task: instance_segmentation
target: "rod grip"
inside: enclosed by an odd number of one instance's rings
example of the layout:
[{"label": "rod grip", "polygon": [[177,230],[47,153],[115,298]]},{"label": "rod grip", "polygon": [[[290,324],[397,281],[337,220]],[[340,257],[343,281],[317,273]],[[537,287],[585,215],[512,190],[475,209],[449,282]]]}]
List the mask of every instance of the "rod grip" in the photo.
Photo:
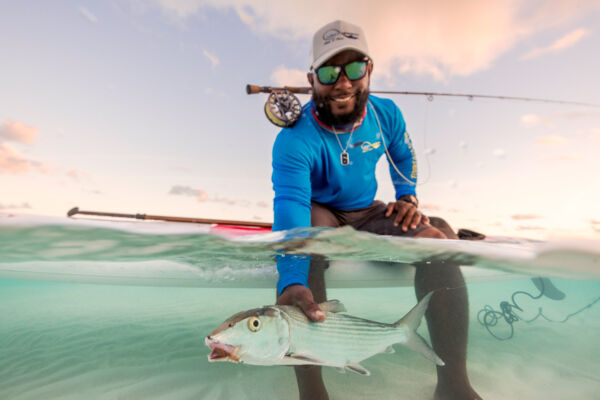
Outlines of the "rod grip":
[{"label": "rod grip", "polygon": [[246,87],[246,92],[248,95],[253,94],[255,94],[263,92],[268,92],[268,90],[266,90],[263,87],[255,85],[247,84]]}]

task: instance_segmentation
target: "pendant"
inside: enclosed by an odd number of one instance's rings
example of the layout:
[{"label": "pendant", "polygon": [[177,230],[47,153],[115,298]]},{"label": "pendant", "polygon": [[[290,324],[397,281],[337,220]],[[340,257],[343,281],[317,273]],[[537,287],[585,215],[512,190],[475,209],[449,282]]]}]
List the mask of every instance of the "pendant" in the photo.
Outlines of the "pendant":
[{"label": "pendant", "polygon": [[345,166],[350,164],[349,158],[349,154],[345,151],[343,151],[340,155],[340,161],[342,166]]}]

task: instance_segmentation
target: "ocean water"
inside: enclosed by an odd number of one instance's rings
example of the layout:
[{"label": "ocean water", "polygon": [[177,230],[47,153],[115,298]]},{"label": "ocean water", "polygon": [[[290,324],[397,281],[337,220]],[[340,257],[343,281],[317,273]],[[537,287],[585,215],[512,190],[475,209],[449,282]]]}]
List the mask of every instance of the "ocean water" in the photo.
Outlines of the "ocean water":
[{"label": "ocean water", "polygon": [[[229,316],[238,311],[274,303],[276,273],[273,256],[277,251],[321,253],[333,260],[325,275],[328,298],[341,299],[350,314],[384,322],[395,322],[416,303],[409,263],[428,257],[450,258],[476,267],[463,267],[470,301],[468,367],[472,384],[485,399],[600,399],[599,358],[600,298],[600,252],[596,243],[553,243],[500,239],[483,242],[440,243],[366,235],[348,229],[313,231],[299,235],[268,234],[236,237],[211,234],[208,228],[155,223],[79,222],[33,218],[0,218],[0,399],[274,399],[298,397],[295,376],[291,367],[267,367],[208,362],[204,337]],[[324,368],[325,381],[332,399],[366,399],[377,398],[430,399],[437,380],[432,362],[397,344],[395,354],[379,354],[361,363],[372,372],[370,377]],[[531,278],[542,276],[565,297],[559,300],[541,294]],[[504,301],[518,305],[512,310],[519,319],[509,324],[503,317],[493,320]],[[419,333],[428,338],[425,323]]]}]

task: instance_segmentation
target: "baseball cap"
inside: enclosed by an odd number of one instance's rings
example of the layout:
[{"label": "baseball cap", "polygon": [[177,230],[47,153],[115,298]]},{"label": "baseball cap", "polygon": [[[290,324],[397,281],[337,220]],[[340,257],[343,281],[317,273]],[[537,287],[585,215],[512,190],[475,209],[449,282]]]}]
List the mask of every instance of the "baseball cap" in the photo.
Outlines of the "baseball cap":
[{"label": "baseball cap", "polygon": [[363,29],[358,26],[345,21],[337,20],[326,25],[319,29],[314,36],[311,57],[311,69],[315,69],[319,67],[330,58],[345,50],[355,50],[369,57],[368,47]]}]

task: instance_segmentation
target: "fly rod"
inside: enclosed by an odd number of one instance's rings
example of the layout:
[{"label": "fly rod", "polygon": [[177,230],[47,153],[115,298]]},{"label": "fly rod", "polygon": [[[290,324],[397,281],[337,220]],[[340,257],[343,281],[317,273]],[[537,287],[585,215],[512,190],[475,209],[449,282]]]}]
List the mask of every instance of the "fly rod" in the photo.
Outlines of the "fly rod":
[{"label": "fly rod", "polygon": [[[280,127],[288,127],[293,125],[301,115],[301,104],[295,94],[312,94],[311,87],[299,87],[287,86],[281,87],[261,86],[249,84],[246,87],[246,94],[268,93],[269,95],[264,107],[265,113],[269,121]],[[427,96],[428,100],[432,101],[434,97],[459,97],[466,98],[470,100],[479,99],[509,100],[544,103],[600,108],[600,105],[590,103],[538,98],[511,96],[472,94],[437,92],[397,91],[371,90],[369,93],[393,95],[418,95]]]},{"label": "fly rod", "polygon": [[67,212],[67,217],[72,217],[76,215],[82,215],[106,217],[126,218],[130,219],[151,220],[155,220],[173,222],[193,223],[202,224],[209,224],[237,226],[268,228],[272,227],[272,223],[243,221],[214,219],[194,218],[167,216],[141,214],[132,214],[108,212],[90,211],[86,211],[80,210],[77,206]]}]

